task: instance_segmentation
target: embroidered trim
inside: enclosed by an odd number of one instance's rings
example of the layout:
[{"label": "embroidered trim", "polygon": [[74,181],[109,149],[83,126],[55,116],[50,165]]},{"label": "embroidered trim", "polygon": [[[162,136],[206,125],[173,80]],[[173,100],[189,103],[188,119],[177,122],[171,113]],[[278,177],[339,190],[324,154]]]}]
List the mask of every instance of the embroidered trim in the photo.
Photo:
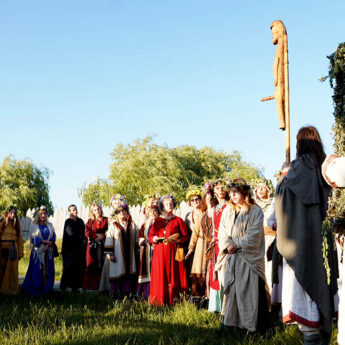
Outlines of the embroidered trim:
[{"label": "embroidered trim", "polygon": [[305,326],[313,328],[317,328],[320,326],[320,322],[318,321],[311,321],[304,318],[296,314],[291,311],[289,311],[289,313],[283,317],[283,323],[286,323],[297,322]]}]

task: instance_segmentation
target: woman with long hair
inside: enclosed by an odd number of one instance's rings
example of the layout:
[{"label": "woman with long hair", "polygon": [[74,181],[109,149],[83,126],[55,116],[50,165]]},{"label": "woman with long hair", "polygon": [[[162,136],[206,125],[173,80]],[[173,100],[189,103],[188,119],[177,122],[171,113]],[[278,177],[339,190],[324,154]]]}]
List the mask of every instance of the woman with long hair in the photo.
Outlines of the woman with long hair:
[{"label": "woman with long hair", "polygon": [[[137,229],[129,213],[129,209],[127,204],[120,204],[111,218],[105,242],[105,252],[107,259],[109,262],[109,272],[107,277],[110,286],[109,290],[110,296],[121,299],[127,296],[135,295],[136,291],[137,277],[137,269],[135,251],[136,253],[136,235]],[[104,279],[103,274],[108,270],[105,268],[102,274],[102,280]]]},{"label": "woman with long hair", "polygon": [[23,256],[23,244],[20,221],[15,207],[11,205],[5,213],[0,223],[0,293],[4,295],[15,295],[19,292],[18,275],[18,262]]},{"label": "woman with long hair", "polygon": [[189,239],[185,222],[181,218],[176,216],[173,212],[176,205],[175,198],[170,195],[166,195],[160,199],[160,208],[162,212],[162,216],[156,219],[149,233],[149,241],[154,247],[151,272],[150,299],[150,303],[154,305],[174,304],[179,295],[187,292],[187,286],[186,267],[184,259],[183,249],[182,245],[186,243]]},{"label": "woman with long hair", "polygon": [[211,232],[208,230],[207,239],[207,249],[206,253],[207,259],[207,268],[206,285],[207,289],[206,293],[209,300],[208,310],[211,312],[221,312],[222,308],[222,302],[221,289],[216,269],[215,269],[219,252],[218,236],[219,234],[219,227],[223,212],[227,206],[227,203],[229,199],[229,195],[226,188],[227,180],[219,179],[209,184],[206,194],[206,200],[208,216],[212,221],[212,225]]},{"label": "woman with long hair", "polygon": [[192,208],[192,211],[187,214],[185,220],[187,228],[192,233],[188,248],[188,252],[184,259],[187,260],[192,256],[192,262],[190,275],[191,279],[191,294],[192,298],[197,299],[204,297],[206,292],[206,247],[207,243],[206,234],[206,230],[203,226],[203,219],[206,215],[207,207],[205,202],[203,203],[202,195],[199,189],[192,189],[187,193],[186,198],[189,204]]},{"label": "woman with long hair", "polygon": [[[264,215],[264,219],[263,224],[264,225],[265,253],[275,245],[273,243],[275,239],[276,232],[271,229],[268,225],[268,219],[272,212],[271,207],[273,200],[271,196],[271,191],[269,187],[268,181],[264,179],[260,179],[256,184],[253,194],[253,198],[255,202],[262,210]],[[272,259],[270,256],[269,261],[266,254],[265,255],[265,274],[266,278],[269,297],[271,297],[272,288]],[[271,298],[269,300],[269,304],[271,304]]]},{"label": "woman with long hair", "polygon": [[22,287],[25,291],[27,293],[33,296],[37,296],[43,294],[47,294],[51,292],[54,286],[55,273],[54,258],[54,246],[56,239],[56,234],[53,225],[48,220],[48,212],[45,206],[41,206],[35,215],[33,223],[31,223],[29,231],[31,235],[31,251],[29,265]]},{"label": "woman with long hair", "polygon": [[[336,261],[334,255],[332,234],[323,229],[323,221],[326,215],[328,200],[330,189],[323,178],[321,172],[321,166],[326,156],[320,136],[316,128],[311,126],[307,126],[300,129],[297,135],[296,158],[292,163],[286,176],[281,178],[277,185],[275,207],[277,222],[277,249],[283,257],[282,305],[283,323],[298,323],[300,330],[304,333],[304,344],[329,344],[332,329],[332,322],[335,310],[334,299],[337,289],[337,275],[332,264]],[[327,260],[329,270],[325,268],[324,254]]]},{"label": "woman with long hair", "polygon": [[138,283],[137,292],[137,296],[142,297],[149,299],[150,293],[151,267],[152,258],[153,254],[153,247],[149,241],[149,234],[152,227],[156,219],[159,217],[160,213],[158,205],[158,200],[154,197],[150,197],[145,203],[144,213],[146,217],[146,219],[138,232],[137,238],[140,249],[139,252]]},{"label": "woman with long hair", "polygon": [[108,230],[108,218],[103,216],[103,212],[99,204],[93,203],[90,208],[90,215],[88,220],[85,226],[85,235],[88,241],[86,252],[86,271],[84,275],[83,284],[83,290],[98,290],[103,266],[104,256],[104,242],[107,230]]},{"label": "woman with long hair", "polygon": [[222,325],[264,333],[270,325],[269,318],[268,304],[265,287],[264,247],[263,212],[259,206],[255,205],[250,192],[250,187],[243,178],[234,179],[229,185],[230,193],[229,206],[224,210],[219,229],[219,254],[216,268],[219,272],[219,276],[223,287],[224,297],[222,308]]}]

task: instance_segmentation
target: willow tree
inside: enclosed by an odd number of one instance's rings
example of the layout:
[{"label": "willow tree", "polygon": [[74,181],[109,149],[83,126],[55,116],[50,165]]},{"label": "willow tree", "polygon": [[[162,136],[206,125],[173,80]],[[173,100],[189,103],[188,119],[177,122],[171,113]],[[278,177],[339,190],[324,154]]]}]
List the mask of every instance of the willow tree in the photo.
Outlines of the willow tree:
[{"label": "willow tree", "polygon": [[[329,56],[330,61],[329,70],[329,78],[331,87],[334,92],[333,97],[335,122],[332,128],[335,142],[334,143],[334,150],[336,155],[345,156],[345,42],[339,45],[335,53]],[[329,214],[334,220],[333,226],[337,232],[345,234],[345,189],[333,189],[332,195],[330,201]]]},{"label": "willow tree", "polygon": [[53,212],[53,207],[49,195],[49,187],[48,182],[50,174],[49,169],[37,167],[31,160],[16,160],[11,156],[7,156],[2,162],[0,166],[0,210],[2,211],[6,210],[9,206],[13,206],[17,207],[19,213],[22,217],[29,208],[35,208],[44,205],[48,208],[49,212]]},{"label": "willow tree", "polygon": [[128,145],[117,144],[112,153],[113,162],[110,167],[110,177],[105,180],[99,179],[93,183],[84,186],[79,190],[79,194],[82,198],[84,204],[89,205],[95,201],[108,206],[110,197],[114,193],[126,194],[129,204],[140,204],[145,200],[145,196],[153,194],[173,194],[180,203],[185,197],[185,193],[189,186],[194,185],[201,186],[205,181],[223,177],[233,178],[242,177],[250,181],[263,176],[261,169],[256,167],[242,159],[241,155],[237,152],[228,153],[208,147],[198,148],[189,145],[170,148],[165,145],[160,146],[154,143],[149,136],[141,140],[137,140]]}]

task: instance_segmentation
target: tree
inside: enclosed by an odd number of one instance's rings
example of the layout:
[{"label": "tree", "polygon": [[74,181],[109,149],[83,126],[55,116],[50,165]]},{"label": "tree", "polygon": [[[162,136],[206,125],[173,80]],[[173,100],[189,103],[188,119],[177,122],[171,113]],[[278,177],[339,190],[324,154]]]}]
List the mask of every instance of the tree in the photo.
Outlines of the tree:
[{"label": "tree", "polygon": [[230,154],[207,147],[199,149],[193,146],[183,146],[172,148],[153,144],[152,137],[148,136],[141,140],[137,140],[126,146],[119,144],[115,147],[112,153],[113,161],[110,168],[110,175],[108,180],[99,180],[80,189],[79,193],[85,205],[89,205],[95,201],[108,206],[111,195],[115,193],[125,194],[129,203],[134,204],[142,203],[147,195],[156,194],[173,194],[180,203],[185,197],[185,193],[190,185],[201,185],[206,181],[222,177],[227,177],[231,178],[242,177],[249,181],[262,176],[262,170],[242,160],[241,156],[237,151]]},{"label": "tree", "polygon": [[[341,156],[345,156],[345,42],[339,45],[335,53],[334,53],[328,57],[330,59],[329,72],[330,84],[334,91],[333,97],[335,122],[333,126],[334,146],[335,154]],[[345,189],[333,189],[329,207],[329,215],[333,218],[334,226],[337,232],[345,234]]]},{"label": "tree", "polygon": [[3,161],[0,167],[0,209],[3,210],[12,205],[17,207],[19,215],[23,216],[29,208],[34,208],[45,205],[51,213],[53,211],[53,207],[49,197],[49,191],[48,180],[51,172],[45,168],[38,168],[34,163],[29,160],[15,160],[12,156],[8,156]]}]

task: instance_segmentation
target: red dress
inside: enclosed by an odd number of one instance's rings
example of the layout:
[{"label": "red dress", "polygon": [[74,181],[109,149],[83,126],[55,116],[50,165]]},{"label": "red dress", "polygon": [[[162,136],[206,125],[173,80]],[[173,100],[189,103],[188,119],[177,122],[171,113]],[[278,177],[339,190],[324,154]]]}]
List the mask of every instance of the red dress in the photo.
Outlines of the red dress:
[{"label": "red dress", "polygon": [[[181,246],[189,240],[186,224],[184,222],[180,217],[176,216],[169,220],[158,217],[155,221],[149,233],[149,239],[150,243],[155,244],[152,262],[151,275],[150,298],[150,303],[156,305],[162,305],[166,304],[173,305],[175,298],[179,297],[179,294],[187,291],[187,281],[185,260],[180,262],[175,261],[176,249],[181,243]],[[161,238],[166,238],[176,233],[180,233],[180,243],[163,244],[161,241],[156,245],[153,241],[154,236]]]},{"label": "red dress", "polygon": [[213,236],[213,240],[216,244],[213,251],[210,267],[209,278],[209,285],[212,289],[216,290],[220,290],[220,285],[218,279],[218,277],[215,271],[215,266],[219,252],[218,239],[218,231],[222,214],[223,211],[226,205],[226,202],[222,207],[220,211],[215,207],[213,217],[214,221]]},{"label": "red dress", "polygon": [[83,283],[83,290],[98,290],[103,266],[104,248],[104,241],[94,242],[98,234],[105,234],[108,229],[108,217],[102,217],[101,221],[94,220],[90,218],[85,226],[85,236],[87,237],[88,241],[86,253],[86,272],[84,276]]}]

